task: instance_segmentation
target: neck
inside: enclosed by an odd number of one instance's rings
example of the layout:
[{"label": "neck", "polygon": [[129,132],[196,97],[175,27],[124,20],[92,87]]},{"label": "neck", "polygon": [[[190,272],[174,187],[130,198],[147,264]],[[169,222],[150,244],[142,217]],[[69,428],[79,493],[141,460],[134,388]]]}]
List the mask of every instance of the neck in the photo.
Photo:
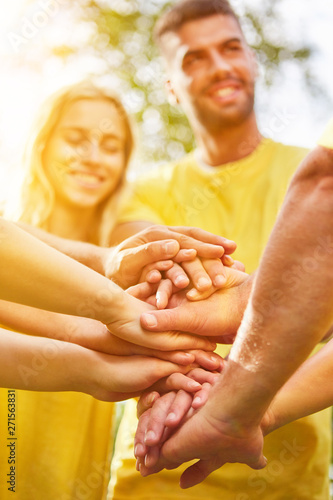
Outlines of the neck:
[{"label": "neck", "polygon": [[254,113],[248,120],[240,125],[226,127],[214,132],[203,127],[201,124],[194,128],[199,151],[204,162],[212,166],[216,166],[239,160],[251,154],[257,148],[261,141],[262,137],[258,129]]},{"label": "neck", "polygon": [[51,233],[64,238],[88,242],[91,242],[94,233],[96,228],[96,208],[90,208],[72,207],[65,206],[57,202],[49,218],[47,230]]}]

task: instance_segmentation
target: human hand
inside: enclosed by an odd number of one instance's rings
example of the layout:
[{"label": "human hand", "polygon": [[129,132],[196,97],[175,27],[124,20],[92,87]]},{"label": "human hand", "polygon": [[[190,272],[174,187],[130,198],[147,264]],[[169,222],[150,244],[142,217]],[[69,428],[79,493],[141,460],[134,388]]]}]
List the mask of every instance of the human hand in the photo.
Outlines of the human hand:
[{"label": "human hand", "polygon": [[216,344],[209,340],[195,335],[174,331],[165,331],[156,335],[143,328],[140,323],[140,317],[143,312],[153,311],[152,306],[134,298],[128,294],[124,294],[124,298],[122,306],[117,311],[118,314],[113,316],[112,321],[108,322],[107,326],[111,333],[129,342],[153,349],[157,349],[163,351],[190,349],[201,349],[207,351],[212,351],[216,348]]},{"label": "human hand", "polygon": [[135,453],[138,465],[142,463],[149,467],[154,466],[158,460],[160,448],[165,440],[169,437],[173,431],[179,424],[193,415],[194,411],[204,405],[208,398],[210,389],[217,378],[219,374],[200,369],[193,369],[186,375],[192,378],[201,385],[197,392],[190,394],[190,391],[186,391],[185,386],[177,392],[174,390],[161,396],[158,392],[146,392],[140,397],[137,407],[137,414],[139,419],[134,443]]},{"label": "human hand", "polygon": [[164,468],[172,469],[187,461],[198,458],[198,462],[191,466],[182,474],[180,486],[185,489],[201,482],[212,472],[228,462],[237,462],[244,463],[253,468],[261,468],[265,466],[266,461],[262,454],[263,438],[261,430],[257,427],[241,428],[234,427],[232,422],[224,421],[213,416],[207,401],[205,406],[188,419],[163,445],[155,466],[149,467],[141,462],[139,464],[140,471],[143,476],[158,472]]},{"label": "human hand", "polygon": [[[227,267],[244,272],[246,267],[240,262],[233,260],[230,256],[226,255],[223,257],[228,258],[228,264],[222,265],[221,259],[203,259],[197,258],[183,262],[180,266],[174,262],[172,267],[163,273],[166,279],[161,279],[162,275],[159,271],[155,270],[148,273],[146,277],[147,282],[152,284],[156,283],[155,300],[150,299],[149,303],[153,304],[158,309],[163,309],[167,307],[172,294],[187,287],[187,291],[186,296],[188,300],[195,301],[203,300],[209,297],[218,290],[228,286],[228,274]],[[190,282],[192,287],[189,289]]]},{"label": "human hand", "polygon": [[172,377],[168,384],[172,388],[180,388],[185,387],[187,391],[196,391],[200,389],[200,384],[194,384],[192,380],[184,376],[191,369],[191,366],[184,366],[155,358],[137,355],[129,356],[114,356],[85,349],[86,353],[84,359],[85,367],[82,366],[82,376],[80,382],[80,387],[73,389],[88,393],[98,399],[108,401],[118,401],[138,396],[145,390],[151,387],[158,381],[176,373],[183,377]]},{"label": "human hand", "polygon": [[[142,269],[147,265],[154,262],[158,263],[157,269],[162,271],[167,270],[168,263],[161,266],[161,261],[175,257],[179,248],[181,251],[181,259],[186,260],[190,257],[192,260],[196,254],[200,257],[211,259],[224,257],[222,255],[232,253],[236,247],[235,243],[222,237],[213,234],[197,228],[156,226],[152,226],[127,239],[113,249],[109,250],[104,253],[103,265],[106,276],[113,279],[122,287],[126,288],[138,282]],[[173,240],[178,242],[178,250],[175,244],[170,241],[161,247],[161,240]]]},{"label": "human hand", "polygon": [[[148,330],[157,332],[167,330],[177,330],[189,332],[199,335],[205,335],[214,338],[217,342],[226,343],[231,343],[234,339],[241,321],[252,285],[252,278],[242,272],[227,268],[227,281],[225,287],[221,290],[216,291],[212,296],[201,302],[192,302],[188,301],[184,291],[173,295],[168,305],[169,309],[161,311],[150,311],[142,315],[141,320],[142,326]],[[140,293],[145,288],[144,292],[148,297],[151,290],[149,285],[145,284],[139,289]]]}]

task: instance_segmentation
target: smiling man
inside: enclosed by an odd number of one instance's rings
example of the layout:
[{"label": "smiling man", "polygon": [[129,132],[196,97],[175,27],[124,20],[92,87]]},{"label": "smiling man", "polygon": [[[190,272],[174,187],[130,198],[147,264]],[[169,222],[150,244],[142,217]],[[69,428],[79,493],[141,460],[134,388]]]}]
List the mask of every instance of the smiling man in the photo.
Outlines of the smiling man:
[{"label": "smiling man", "polygon": [[[177,3],[161,18],[156,27],[156,40],[164,57],[169,78],[167,86],[171,96],[184,110],[195,134],[197,149],[177,162],[161,167],[139,179],[133,187],[133,195],[124,207],[113,238],[118,241],[151,224],[182,225],[196,226],[224,236],[238,242],[235,258],[245,263],[248,273],[257,268],[285,195],[290,180],[298,165],[307,153],[304,149],[283,145],[263,137],[258,129],[254,108],[254,94],[257,66],[255,55],[246,42],[237,17],[226,0],[184,0]],[[135,493],[136,500],[192,500],[221,498],[228,500],[329,500],[328,468],[330,455],[330,416],[328,410],[288,425],[267,437],[264,452],[269,465],[261,471],[254,471],[241,464],[228,464],[212,474],[201,484],[183,492],[178,485],[180,471],[164,471],[155,476],[141,478],[135,468],[132,444],[136,427],[135,402],[128,402],[117,440],[109,498],[116,500],[132,499]],[[225,295],[221,291],[216,293],[221,299],[220,309],[230,323],[239,325],[247,294],[233,295],[233,303],[225,303]],[[218,352],[223,355],[230,350],[226,347],[219,347]]]}]

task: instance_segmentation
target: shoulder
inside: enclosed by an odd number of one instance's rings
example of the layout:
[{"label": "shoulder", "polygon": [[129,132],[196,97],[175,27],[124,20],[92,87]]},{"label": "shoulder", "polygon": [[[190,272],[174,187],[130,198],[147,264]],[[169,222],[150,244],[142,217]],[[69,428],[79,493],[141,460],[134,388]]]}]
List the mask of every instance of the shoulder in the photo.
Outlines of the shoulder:
[{"label": "shoulder", "polygon": [[192,153],[190,153],[178,160],[157,166],[151,170],[134,178],[131,182],[131,184],[135,191],[155,187],[159,189],[171,187],[174,183],[178,183],[181,178],[186,178],[189,171],[195,168],[196,162]]},{"label": "shoulder", "polygon": [[274,154],[292,160],[290,161],[297,160],[301,160],[308,154],[309,150],[308,148],[291,145],[284,144],[280,142],[275,141],[271,139],[265,139],[267,146],[267,148],[271,150]]}]

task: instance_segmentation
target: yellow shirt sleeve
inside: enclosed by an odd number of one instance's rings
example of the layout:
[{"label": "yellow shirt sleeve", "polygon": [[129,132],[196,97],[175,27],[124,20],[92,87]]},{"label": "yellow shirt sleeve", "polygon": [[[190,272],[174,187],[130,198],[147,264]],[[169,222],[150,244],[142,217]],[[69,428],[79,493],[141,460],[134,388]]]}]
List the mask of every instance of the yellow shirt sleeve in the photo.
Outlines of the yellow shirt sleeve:
[{"label": "yellow shirt sleeve", "polygon": [[323,134],[319,140],[318,143],[319,145],[324,147],[333,149],[333,119],[332,119],[327,126]]}]

